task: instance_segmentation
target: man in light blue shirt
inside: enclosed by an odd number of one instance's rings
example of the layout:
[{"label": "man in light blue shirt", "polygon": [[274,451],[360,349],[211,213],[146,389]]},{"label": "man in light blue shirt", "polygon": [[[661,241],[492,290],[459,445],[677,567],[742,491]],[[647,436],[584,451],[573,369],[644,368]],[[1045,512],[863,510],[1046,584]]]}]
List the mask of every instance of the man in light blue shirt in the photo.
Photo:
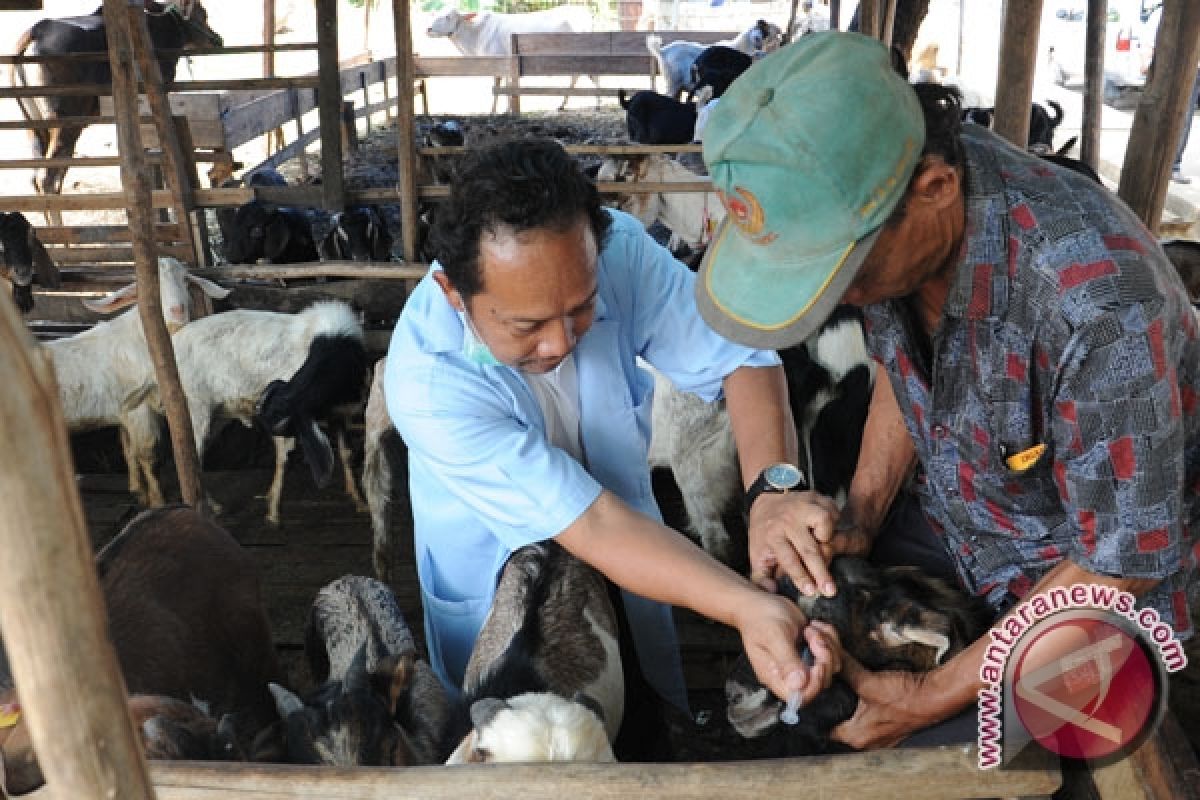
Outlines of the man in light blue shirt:
[{"label": "man in light blue shirt", "polygon": [[[787,401],[785,381],[776,354],[735,345],[716,334],[699,317],[693,295],[694,276],[653,241],[633,217],[603,208],[596,189],[562,148],[550,140],[502,144],[468,155],[437,219],[432,242],[439,259],[407,300],[388,352],[385,387],[390,415],[408,447],[416,555],[431,662],[444,683],[456,689],[492,599],[497,576],[512,550],[550,537],[620,586],[643,674],[664,698],[686,709],[686,696],[669,605],[685,606],[738,629],[760,679],[782,697],[799,690],[807,701],[830,681],[838,665],[824,626],[807,625],[793,604],[753,586],[664,525],[653,498],[647,456],[653,380],[636,361],[642,357],[683,389],[711,400],[724,395],[735,432],[744,482],[748,486],[772,464],[796,462],[796,437]],[[750,525],[808,529],[800,494],[759,483]],[[817,659],[808,669],[796,651],[803,635]]]}]

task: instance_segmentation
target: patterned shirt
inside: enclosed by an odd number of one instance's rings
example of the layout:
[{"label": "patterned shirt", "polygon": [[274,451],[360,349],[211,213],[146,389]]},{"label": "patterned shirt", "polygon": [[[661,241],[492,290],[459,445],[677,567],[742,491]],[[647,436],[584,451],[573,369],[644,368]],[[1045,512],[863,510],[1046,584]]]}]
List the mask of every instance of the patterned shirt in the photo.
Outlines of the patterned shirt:
[{"label": "patterned shirt", "polygon": [[[1200,520],[1200,326],[1177,274],[1145,227],[1116,196],[1082,176],[1015,149],[985,129],[968,124],[962,136],[966,152],[966,229],[960,258],[939,328],[930,339],[919,332],[905,298],[866,308],[872,353],[887,370],[922,467],[917,484],[924,512],[954,558],[963,584],[1002,612],[1064,558],[1096,574],[1162,580],[1138,605],[1154,607],[1182,639],[1192,634],[1185,590],[1198,562],[1193,546]],[[1018,453],[1026,455],[1019,467],[1007,463]]]}]

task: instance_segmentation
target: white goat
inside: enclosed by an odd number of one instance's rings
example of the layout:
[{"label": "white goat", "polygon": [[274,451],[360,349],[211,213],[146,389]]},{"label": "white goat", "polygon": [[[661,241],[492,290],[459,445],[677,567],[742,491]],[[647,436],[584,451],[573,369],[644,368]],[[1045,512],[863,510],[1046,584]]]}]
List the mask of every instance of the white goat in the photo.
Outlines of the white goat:
[{"label": "white goat", "polygon": [[511,555],[501,574],[492,606],[476,641],[464,678],[464,706],[470,715],[471,728],[446,763],[486,761],[614,760],[611,748],[624,714],[624,683],[615,616],[605,580],[594,570],[551,541],[521,548]]},{"label": "white goat", "polygon": [[[706,244],[725,215],[724,207],[715,192],[701,192],[671,193],[655,192],[620,195],[618,207],[638,218],[647,228],[658,220],[672,231],[671,249],[675,249],[681,241],[695,250]],[[609,158],[603,162],[597,175],[597,181],[658,182],[694,182],[703,180],[704,176],[695,174],[677,161],[661,153],[643,156],[629,156]]]},{"label": "white goat", "polygon": [[[118,424],[129,477],[129,489],[143,505],[162,506],[164,499],[154,472],[154,451],[158,436],[158,421],[148,409],[129,406],[127,401],[133,393],[155,377],[139,316],[131,310],[110,321],[97,323],[93,328],[71,337],[48,342],[45,346],[53,361],[66,423],[74,433]],[[184,264],[174,258],[162,257],[159,261],[160,303],[168,330],[178,330],[191,320],[191,306],[188,293],[189,283],[197,286],[212,298],[225,298],[230,291],[209,281],[190,274]],[[137,287],[135,283],[97,300],[84,300],[85,306],[99,313],[110,313],[127,307],[137,302]]]},{"label": "white goat", "polygon": [[[198,454],[202,457],[214,415],[237,419],[250,428],[266,389],[275,382],[302,381],[307,388],[299,387],[300,400],[328,399],[331,393],[361,394],[364,363],[362,329],[349,305],[339,302],[319,302],[296,314],[248,310],[234,310],[204,318],[185,327],[172,337],[182,386],[186,395]],[[277,525],[287,456],[294,446],[294,435],[275,435],[276,464],[272,484],[267,496],[269,522]],[[359,365],[357,386],[352,375],[336,386],[319,385],[325,368],[353,371],[354,363]],[[339,452],[342,456],[348,494],[361,506],[348,465],[349,450],[339,436]],[[141,395],[156,409],[161,402],[154,386],[147,386]],[[309,356],[322,351],[320,366]],[[310,367],[303,379],[297,375],[303,367]],[[323,442],[324,437],[314,426],[310,429]],[[317,347],[323,339],[329,348]]]},{"label": "white goat", "polygon": [[[465,13],[452,9],[433,20],[427,32],[430,37],[448,37],[464,56],[512,56],[512,35],[520,33],[562,33],[591,31],[593,22],[590,9],[579,6],[560,6],[546,10],[513,14],[484,11]],[[496,112],[498,96],[493,95],[492,113]],[[577,74],[571,78],[570,88],[574,88],[578,79]],[[503,79],[496,75],[494,86],[498,88]],[[566,108],[568,96],[564,96],[560,111]],[[593,75],[589,79],[598,87],[597,77]],[[510,96],[509,103],[511,109],[512,100]]]}]

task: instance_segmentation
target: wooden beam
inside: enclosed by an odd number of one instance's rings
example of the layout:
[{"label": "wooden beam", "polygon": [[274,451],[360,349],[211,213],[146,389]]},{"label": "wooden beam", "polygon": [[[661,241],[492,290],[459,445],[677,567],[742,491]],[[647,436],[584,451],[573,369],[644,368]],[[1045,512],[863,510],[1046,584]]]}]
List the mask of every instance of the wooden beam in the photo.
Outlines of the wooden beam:
[{"label": "wooden beam", "polygon": [[1002,26],[1001,45],[996,85],[994,131],[1023,150],[1027,146],[1033,89],[1033,81],[1037,58],[1038,25],[1030,23],[1041,19],[1042,0],[1007,0]]},{"label": "wooden beam", "polygon": [[1099,140],[1103,107],[1103,94],[1104,82],[1103,71],[1104,49],[1107,20],[1107,0],[1088,0],[1087,20],[1085,35],[1085,78],[1080,148],[1080,159],[1094,170],[1099,170]]},{"label": "wooden beam", "polygon": [[138,310],[168,423],[182,497],[185,503],[196,506],[204,501],[199,476],[199,464],[186,399],[181,388],[172,345],[162,314],[159,286],[149,174],[145,163],[138,119],[137,84],[134,60],[140,42],[133,35],[128,0],[103,0],[112,75],[112,88],[117,126],[119,151],[123,160],[121,176],[126,198],[139,291]]},{"label": "wooden beam", "polygon": [[335,212],[342,211],[345,206],[345,193],[340,132],[342,94],[338,60],[338,33],[336,0],[315,0],[317,17],[319,90],[318,102],[320,126],[323,206],[328,211]]},{"label": "wooden beam", "polygon": [[327,261],[301,264],[226,266],[195,270],[197,275],[220,281],[253,280],[306,280],[318,277],[352,278],[359,279],[391,279],[418,280],[424,277],[428,270],[428,264],[406,264],[402,265],[374,264],[350,261]]},{"label": "wooden beam", "polygon": [[1092,768],[1092,778],[1100,800],[1158,800],[1165,797],[1174,800],[1200,800],[1200,765],[1190,743],[1175,717],[1168,710],[1156,731],[1143,742],[1133,753],[1105,766]]},{"label": "wooden beam", "polygon": [[1187,108],[1200,54],[1200,3],[1179,1],[1163,5],[1161,21],[1158,30],[1151,74],[1134,114],[1117,193],[1153,233],[1158,231],[1165,203],[1171,167],[1184,124],[1191,124],[1191,111]]},{"label": "wooden beam", "polygon": [[397,188],[401,209],[401,236],[404,259],[409,262],[417,261],[418,206],[417,183],[418,157],[416,153],[415,126],[415,99],[411,90],[415,77],[412,47],[411,16],[411,3],[393,0],[393,20],[396,51],[397,93],[397,121],[398,179]]}]

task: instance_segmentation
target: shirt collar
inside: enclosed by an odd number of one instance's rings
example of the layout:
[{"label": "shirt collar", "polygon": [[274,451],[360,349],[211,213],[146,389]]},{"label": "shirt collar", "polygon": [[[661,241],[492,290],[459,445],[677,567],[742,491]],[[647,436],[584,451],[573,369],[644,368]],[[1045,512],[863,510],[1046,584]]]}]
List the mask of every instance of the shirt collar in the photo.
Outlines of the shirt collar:
[{"label": "shirt collar", "polygon": [[942,315],[970,319],[995,319],[1005,315],[1009,301],[1011,273],[1015,267],[1016,251],[1011,237],[1005,173],[1022,167],[1013,156],[1019,154],[1009,145],[990,131],[979,126],[966,125],[961,138],[966,156],[964,195],[966,224],[956,273]]}]

